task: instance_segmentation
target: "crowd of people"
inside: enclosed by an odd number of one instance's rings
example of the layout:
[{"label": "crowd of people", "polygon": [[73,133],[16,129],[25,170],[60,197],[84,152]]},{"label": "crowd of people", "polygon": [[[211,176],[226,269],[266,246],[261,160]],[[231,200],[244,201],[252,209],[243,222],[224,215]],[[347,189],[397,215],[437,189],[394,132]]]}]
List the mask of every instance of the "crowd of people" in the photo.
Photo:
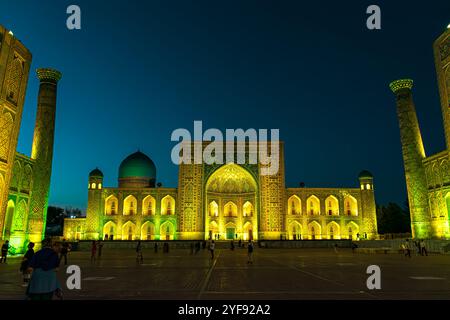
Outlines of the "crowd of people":
[{"label": "crowd of people", "polygon": [[[30,242],[20,264],[20,269],[23,279],[23,286],[26,287],[26,295],[31,300],[49,300],[55,298],[62,298],[62,292],[61,287],[56,274],[61,263],[68,264],[68,255],[72,248],[69,242],[65,240],[61,242],[54,242],[50,239],[44,239],[42,242],[42,248],[36,252],[34,250],[35,244]],[[401,249],[405,256],[410,258],[414,245],[416,248],[417,254],[423,256],[428,256],[428,252],[424,240],[413,241],[407,238],[401,245]],[[203,241],[192,242],[190,248],[192,254],[198,254],[201,248],[209,250],[211,261],[215,258],[216,244],[215,240]],[[91,241],[91,264],[102,257],[103,241]],[[238,248],[247,248],[247,264],[253,264],[253,259],[254,245],[252,239],[245,245],[243,241],[239,239],[237,244]],[[144,260],[142,242],[138,241],[135,249],[136,255],[136,262],[142,265]],[[1,248],[1,254],[0,263],[6,263],[8,252],[10,245],[7,239]],[[164,241],[163,248],[163,253],[169,253],[169,243]],[[230,250],[234,251],[236,247],[234,240],[230,240]],[[154,242],[154,252],[157,253],[159,249],[158,242]],[[352,242],[352,250],[353,252],[358,246]],[[337,253],[337,245],[333,248]]]}]

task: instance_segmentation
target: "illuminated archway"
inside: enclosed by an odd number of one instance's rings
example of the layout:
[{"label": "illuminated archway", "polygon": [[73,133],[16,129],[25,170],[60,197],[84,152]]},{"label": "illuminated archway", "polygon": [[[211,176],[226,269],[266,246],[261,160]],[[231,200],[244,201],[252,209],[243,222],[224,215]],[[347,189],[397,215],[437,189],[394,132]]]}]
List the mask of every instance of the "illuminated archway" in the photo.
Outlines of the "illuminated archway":
[{"label": "illuminated archway", "polygon": [[[257,193],[258,185],[252,174],[243,167],[237,164],[229,163],[218,168],[207,178],[204,191],[205,195],[204,215],[205,219],[205,229],[209,228],[210,221],[214,220],[219,227],[217,232],[221,239],[231,239],[234,232],[233,239],[248,237],[248,232],[244,232],[244,224],[247,222],[251,223],[254,240],[256,240],[258,233],[258,208]],[[216,209],[210,205],[214,202],[218,205],[218,216],[210,215]],[[205,239],[209,239],[210,232],[205,230]],[[230,221],[234,227],[230,227]]]},{"label": "illuminated archway", "polygon": [[141,240],[154,240],[155,238],[155,228],[153,224],[149,221],[148,221],[144,223],[141,228]]},{"label": "illuminated archway", "polygon": [[353,222],[348,223],[347,226],[347,233],[348,239],[359,240],[358,238],[359,232],[359,227],[357,224],[352,221]]},{"label": "illuminated archway", "polygon": [[132,195],[128,195],[124,200],[123,211],[123,215],[135,215],[137,212],[137,199]]},{"label": "illuminated archway", "polygon": [[302,238],[302,227],[300,223],[296,221],[294,221],[290,223],[288,229],[288,236],[290,240],[301,240]]},{"label": "illuminated archway", "polygon": [[254,211],[252,203],[248,201],[246,201],[243,206],[243,216],[246,217],[252,217],[253,215],[253,211]]},{"label": "illuminated archway", "polygon": [[113,215],[117,214],[118,210],[118,199],[114,195],[110,195],[110,196],[106,198],[105,203],[105,214],[108,215]]},{"label": "illuminated archway", "polygon": [[143,199],[142,214],[145,215],[153,215],[155,214],[156,206],[156,202],[154,197],[150,195],[148,195]]},{"label": "illuminated archway", "polygon": [[172,240],[174,239],[175,229],[173,225],[170,221],[167,221],[160,225],[160,240]]},{"label": "illuminated archway", "polygon": [[341,238],[340,231],[340,227],[336,222],[332,221],[327,226],[327,231],[328,239],[339,239]]},{"label": "illuminated archway", "polygon": [[345,215],[350,216],[357,216],[358,214],[358,210],[357,201],[353,196],[349,195],[346,195],[344,199],[344,205]]},{"label": "illuminated archway", "polygon": [[11,231],[14,232],[26,232],[27,216],[28,216],[27,211],[27,205],[25,201],[21,200],[16,209],[13,216]]},{"label": "illuminated archway", "polygon": [[103,228],[103,236],[104,240],[112,240],[116,239],[116,236],[117,228],[115,223],[111,221],[110,221],[106,223]]},{"label": "illuminated archway", "polygon": [[12,229],[12,223],[15,211],[15,204],[13,200],[9,200],[7,204],[7,208],[4,227],[3,236],[5,239],[9,239],[9,236],[10,238],[12,232],[11,227]]},{"label": "illuminated archway", "polygon": [[136,228],[135,224],[130,221],[127,221],[122,227],[122,240],[135,240]]},{"label": "illuminated archway", "polygon": [[307,199],[307,211],[309,215],[319,215],[320,213],[320,201],[314,194]]},{"label": "illuminated archway", "polygon": [[447,218],[450,218],[450,192],[448,192],[445,197],[445,201],[447,210],[446,213],[447,211]]},{"label": "illuminated archway", "polygon": [[[230,222],[225,225],[225,238],[228,240],[232,240],[236,238],[237,231],[236,224],[232,222]],[[220,237],[220,240],[222,240],[224,239]],[[246,235],[243,235],[243,239],[245,236]]]},{"label": "illuminated archway", "polygon": [[253,240],[253,230],[252,223],[248,222],[246,222],[243,227],[243,240],[248,241]]},{"label": "illuminated archway", "polygon": [[161,199],[161,214],[164,215],[174,215],[175,213],[175,200],[172,196],[168,195]]},{"label": "illuminated archway", "polygon": [[234,202],[230,201],[229,202],[225,204],[224,209],[224,216],[227,217],[237,217],[238,215],[238,210],[237,206]]},{"label": "illuminated archway", "polygon": [[301,214],[301,201],[299,197],[295,195],[292,195],[288,200],[288,214],[293,215]]},{"label": "illuminated archway", "polygon": [[209,240],[213,240],[219,232],[218,224],[214,221],[212,221],[209,223],[209,227],[208,236]]},{"label": "illuminated archway", "polygon": [[326,209],[326,214],[331,216],[332,215],[339,215],[339,204],[338,200],[335,196],[331,195],[327,197],[325,201]]},{"label": "illuminated archway", "polygon": [[216,201],[211,201],[209,207],[209,215],[212,217],[217,217],[219,214],[219,207]]},{"label": "illuminated archway", "polygon": [[309,222],[308,228],[309,232],[309,236],[311,240],[316,240],[321,239],[321,227],[319,223],[315,221],[314,221],[310,223]]}]

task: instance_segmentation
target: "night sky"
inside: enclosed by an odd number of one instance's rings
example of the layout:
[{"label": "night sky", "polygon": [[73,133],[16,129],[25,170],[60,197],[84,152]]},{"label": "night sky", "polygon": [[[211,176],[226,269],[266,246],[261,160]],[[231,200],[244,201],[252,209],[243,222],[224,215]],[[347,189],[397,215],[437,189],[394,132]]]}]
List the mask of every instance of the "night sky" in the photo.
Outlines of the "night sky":
[{"label": "night sky", "polygon": [[[414,96],[427,155],[441,151],[445,146],[433,57],[432,44],[450,22],[450,1],[388,1],[375,1],[382,9],[382,30],[371,31],[366,28],[366,9],[373,1],[273,1],[250,0],[220,1],[72,1],[50,0],[9,1],[1,0],[0,5],[0,22],[25,44],[33,54],[32,73],[29,80],[18,147],[19,152],[30,155],[36,110],[38,83],[33,70],[39,67],[55,67],[64,74],[59,86],[50,204],[86,208],[88,172],[98,166],[105,175],[104,186],[117,186],[118,165],[127,155],[139,149],[151,157],[157,166],[157,181],[168,187],[177,187],[178,169],[170,160],[171,149],[176,143],[169,140],[175,128],[186,128],[193,132],[193,120],[202,120],[204,128],[255,128],[280,129],[280,139],[285,141],[286,186],[297,187],[302,180],[309,187],[358,187],[357,174],[365,168],[375,175],[376,199],[378,203],[397,202],[401,204],[407,199],[399,134],[394,97],[388,86],[390,81],[406,77],[415,79]],[[66,28],[66,8],[72,4],[80,5],[82,13],[82,30],[72,32]]]}]

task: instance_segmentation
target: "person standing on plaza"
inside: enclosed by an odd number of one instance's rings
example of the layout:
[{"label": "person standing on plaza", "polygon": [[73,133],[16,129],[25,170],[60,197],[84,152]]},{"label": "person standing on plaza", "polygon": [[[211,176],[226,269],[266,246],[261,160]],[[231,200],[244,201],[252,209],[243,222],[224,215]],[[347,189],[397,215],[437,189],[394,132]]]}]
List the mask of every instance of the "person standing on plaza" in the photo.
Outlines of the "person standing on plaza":
[{"label": "person standing on plaza", "polygon": [[158,246],[157,242],[155,242],[154,247],[154,253],[157,253],[158,251]]},{"label": "person standing on plaza", "polygon": [[209,247],[211,254],[211,259],[214,259],[214,257],[215,243],[213,239],[210,245],[210,249]]},{"label": "person standing on plaza", "polygon": [[411,251],[409,239],[406,239],[404,246],[405,250],[405,256],[409,256],[407,257],[411,258]]},{"label": "person standing on plaza", "polygon": [[7,256],[9,248],[9,240],[6,240],[4,244],[2,245],[1,252],[0,263],[4,262],[5,264],[6,262]]},{"label": "person standing on plaza", "polygon": [[67,256],[69,249],[69,245],[65,239],[63,239],[62,246],[61,250],[59,263],[61,263],[61,262],[64,257],[64,264],[67,265]]},{"label": "person standing on plaza", "polygon": [[247,247],[248,253],[248,262],[246,263],[250,264],[248,263],[252,264],[253,262],[253,254],[254,246],[252,240],[250,240],[248,244],[248,249]]},{"label": "person standing on plaza", "polygon": [[36,245],[32,242],[30,242],[27,247],[28,249],[24,256],[20,267],[20,271],[22,272],[23,278],[23,286],[28,286],[29,281],[31,277],[31,272],[29,272],[29,266],[32,259],[34,255],[34,245]]},{"label": "person standing on plaza", "polygon": [[61,298],[61,286],[57,278],[56,274],[58,270],[59,262],[59,257],[57,252],[52,247],[51,239],[44,239],[42,243],[43,248],[34,254],[29,264],[28,272],[32,273],[26,292],[27,296],[32,300],[51,300],[56,293]]},{"label": "person standing on plaza", "polygon": [[143,258],[141,242],[140,239],[137,244],[136,251],[136,262],[142,264],[143,262]]},{"label": "person standing on plaza", "polygon": [[241,246],[242,248],[242,243],[241,239],[239,239],[238,244],[239,249]]},{"label": "person standing on plaza", "polygon": [[235,248],[234,240],[231,240],[230,247],[230,248],[233,252]]},{"label": "person standing on plaza", "polygon": [[422,240],[424,239],[420,240],[421,253],[422,257],[423,255],[428,256],[428,254],[425,244],[424,240]]},{"label": "person standing on plaza", "polygon": [[98,258],[100,259],[102,255],[102,249],[104,244],[102,240],[99,240],[98,243]]},{"label": "person standing on plaza", "polygon": [[91,263],[95,263],[96,259],[97,249],[97,245],[96,241],[92,241],[91,248]]}]

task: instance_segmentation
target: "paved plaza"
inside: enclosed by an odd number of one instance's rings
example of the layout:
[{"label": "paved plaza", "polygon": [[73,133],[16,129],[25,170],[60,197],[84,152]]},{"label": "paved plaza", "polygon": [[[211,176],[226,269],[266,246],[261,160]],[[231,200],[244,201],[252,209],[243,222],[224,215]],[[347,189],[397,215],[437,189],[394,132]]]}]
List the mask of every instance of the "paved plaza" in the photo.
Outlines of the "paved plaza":
[{"label": "paved plaza", "polygon": [[[425,257],[414,255],[410,259],[398,254],[352,254],[351,249],[340,249],[337,253],[332,249],[255,249],[253,264],[247,264],[246,249],[237,248],[233,251],[226,249],[217,249],[215,260],[211,260],[208,250],[201,250],[197,255],[191,255],[190,250],[178,249],[166,253],[144,250],[144,263],[140,265],[136,264],[134,249],[104,249],[102,258],[92,265],[89,252],[70,252],[69,263],[79,265],[82,271],[82,279],[81,290],[69,290],[65,287],[66,277],[66,268],[62,266],[58,273],[64,288],[64,299],[294,299],[298,300],[315,299],[450,299],[450,255],[432,255]],[[21,258],[11,257],[7,264],[0,264],[0,299],[24,299],[24,289],[21,285],[21,275],[18,271]],[[369,265],[378,265],[381,269],[381,290],[368,290],[366,286],[367,275],[366,270]]]}]

